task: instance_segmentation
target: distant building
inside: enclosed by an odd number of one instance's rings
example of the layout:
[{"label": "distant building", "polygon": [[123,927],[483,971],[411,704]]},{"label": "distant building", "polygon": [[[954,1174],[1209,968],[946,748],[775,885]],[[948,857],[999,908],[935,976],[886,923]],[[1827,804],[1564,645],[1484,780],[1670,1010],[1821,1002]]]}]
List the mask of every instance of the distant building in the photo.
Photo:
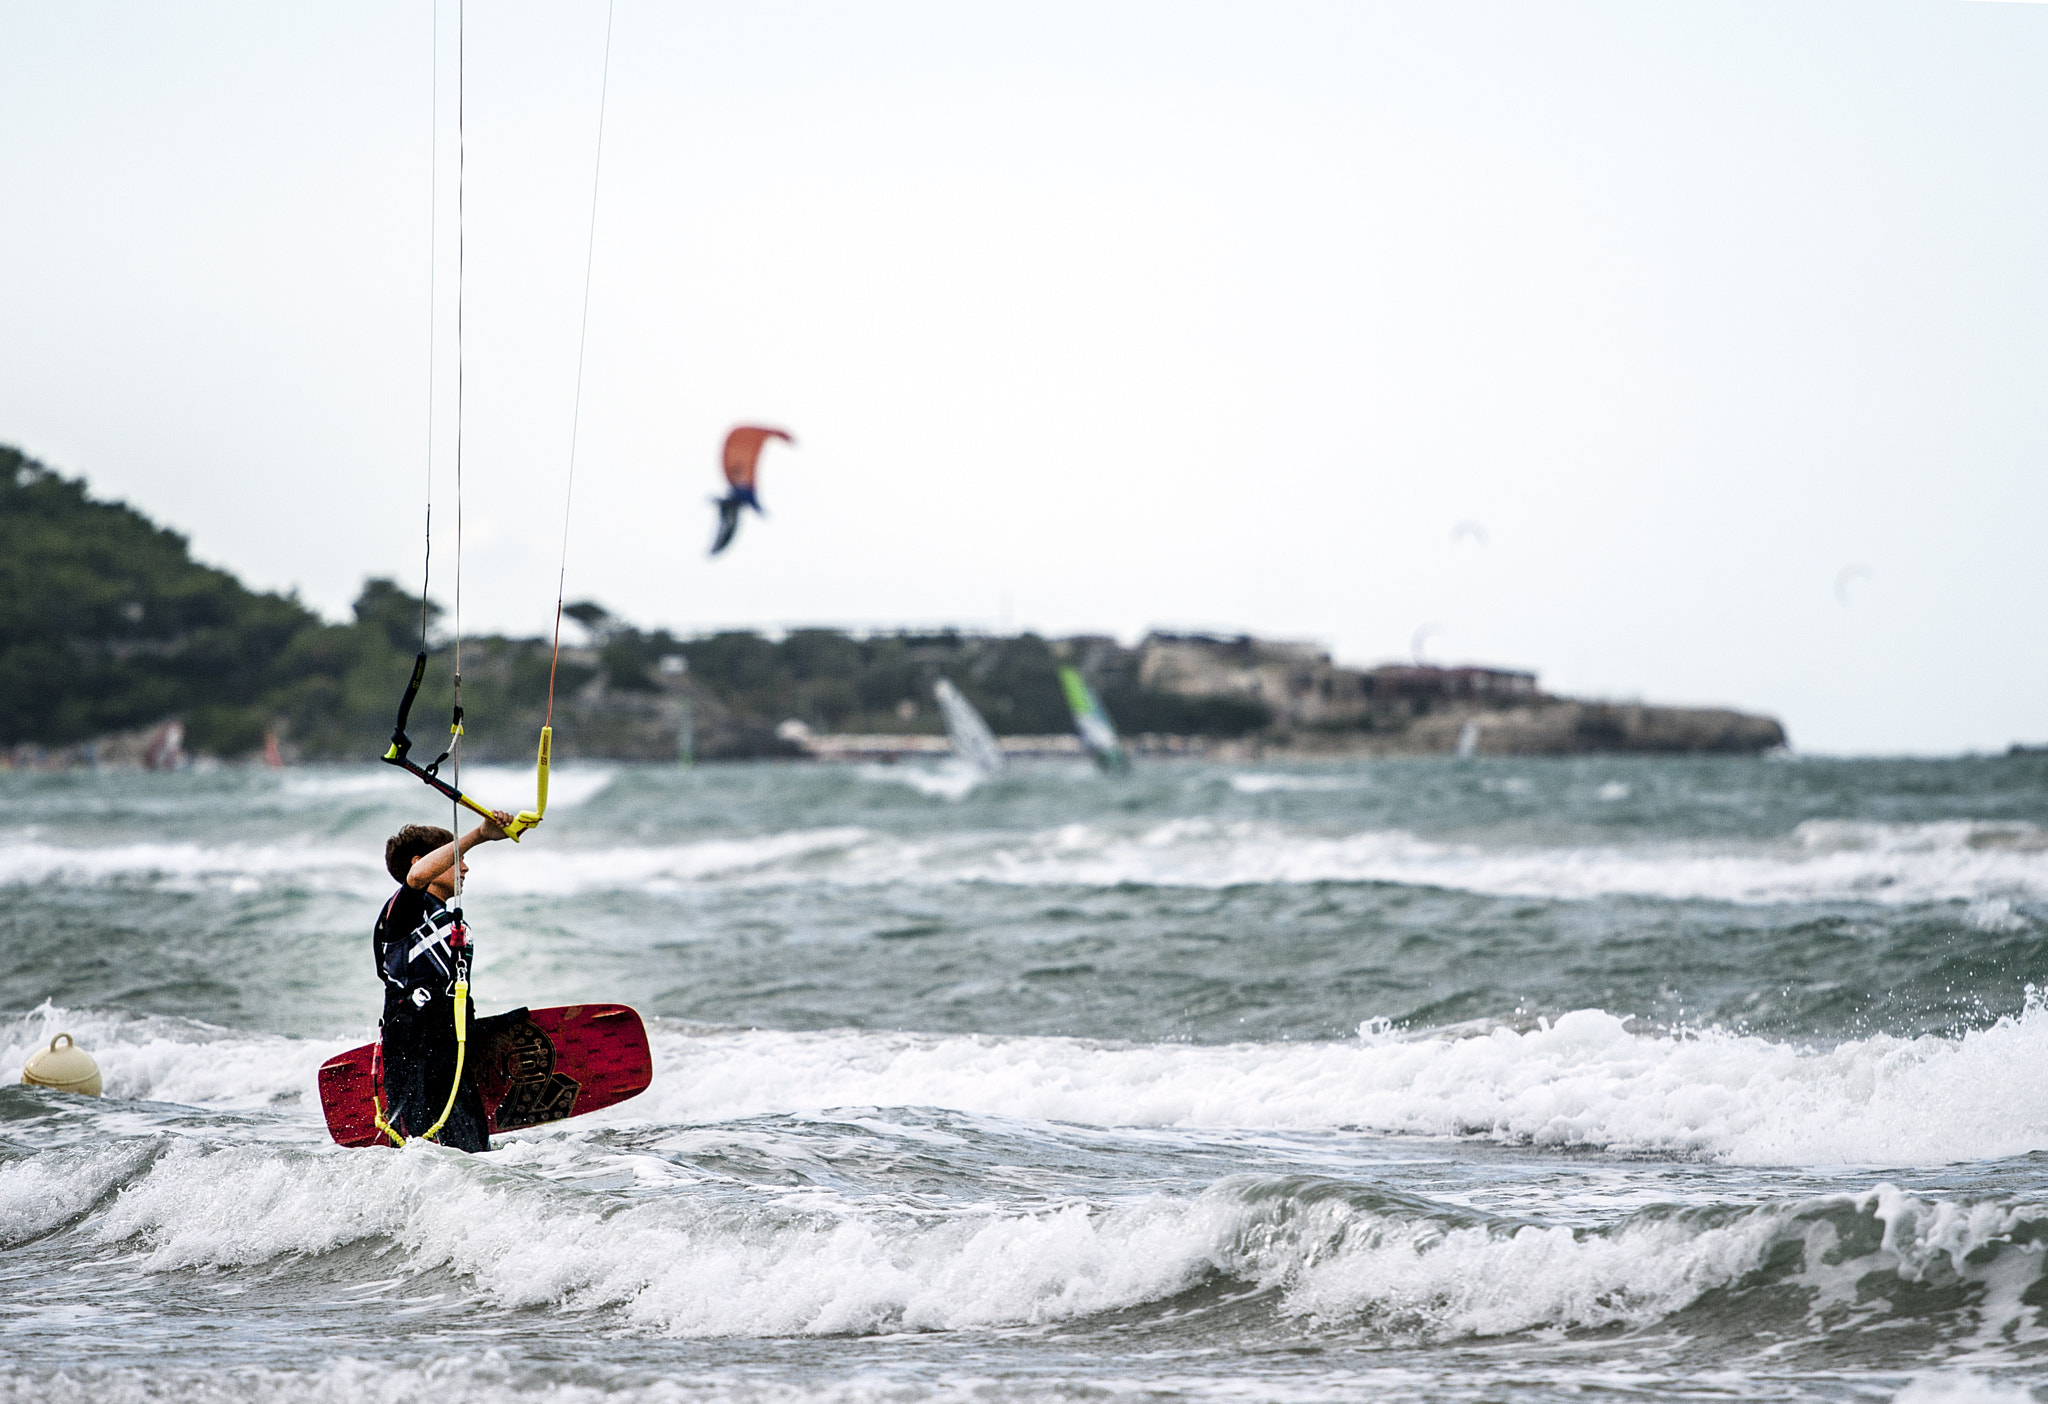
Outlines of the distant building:
[{"label": "distant building", "polygon": [[1364,679],[1368,694],[1385,698],[1497,700],[1525,700],[1540,696],[1535,673],[1469,666],[1445,667],[1430,665],[1383,665],[1365,672]]},{"label": "distant building", "polygon": [[1312,643],[1154,633],[1141,642],[1138,678],[1141,685],[1187,696],[1226,696],[1258,701],[1271,709],[1276,724],[1284,728],[1326,728],[1356,726],[1371,716],[1414,713],[1437,701],[1510,702],[1532,700],[1541,695],[1535,673],[1495,668],[1388,665],[1362,671],[1335,664],[1327,651]]}]

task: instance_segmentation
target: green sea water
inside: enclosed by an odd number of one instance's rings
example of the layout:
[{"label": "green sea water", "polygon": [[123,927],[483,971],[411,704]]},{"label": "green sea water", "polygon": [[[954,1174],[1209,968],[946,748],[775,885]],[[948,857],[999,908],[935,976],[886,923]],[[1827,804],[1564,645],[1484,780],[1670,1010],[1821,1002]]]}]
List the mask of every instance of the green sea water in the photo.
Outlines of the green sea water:
[{"label": "green sea water", "polygon": [[[372,1036],[380,997],[368,950],[389,831],[446,815],[416,783],[383,768],[0,775],[0,1049],[7,1075],[61,1028],[100,1059],[105,1098],[0,1087],[0,1399],[1563,1399],[1618,1391],[1662,1398],[2005,1399],[2048,1380],[2048,1009],[2048,759],[1693,759],[1423,760],[1242,767],[1157,762],[1121,779],[1049,762],[982,784],[942,766],[565,767],[540,831],[475,853],[469,893],[480,1009],[621,999],[646,1016],[657,1066],[650,1091],[607,1112],[505,1137],[488,1156],[332,1147],[312,1089],[320,1061]],[[510,808],[530,794],[530,773],[471,769],[464,786]]]}]

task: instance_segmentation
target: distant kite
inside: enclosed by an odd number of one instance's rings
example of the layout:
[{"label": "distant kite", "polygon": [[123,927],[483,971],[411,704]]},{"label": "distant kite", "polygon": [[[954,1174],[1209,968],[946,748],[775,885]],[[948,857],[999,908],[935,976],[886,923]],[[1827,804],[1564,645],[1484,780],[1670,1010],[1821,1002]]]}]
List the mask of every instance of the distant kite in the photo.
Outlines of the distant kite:
[{"label": "distant kite", "polygon": [[1444,626],[1438,623],[1432,622],[1423,624],[1416,629],[1411,637],[1411,653],[1416,666],[1428,666],[1425,661],[1424,653],[1427,640],[1431,635],[1444,633]]},{"label": "distant kite", "polygon": [[729,488],[723,499],[713,499],[718,509],[718,529],[710,554],[716,556],[731,543],[737,531],[741,507],[750,507],[758,513],[765,514],[756,496],[755,485],[760,456],[767,439],[778,439],[794,445],[793,437],[780,429],[748,426],[733,428],[726,438],[723,451],[723,469]]},{"label": "distant kite", "polygon": [[1488,535],[1481,523],[1467,519],[1459,522],[1452,529],[1450,538],[1454,546],[1464,539],[1469,539],[1482,548],[1490,543]]},{"label": "distant kite", "polygon": [[1851,606],[1850,584],[1857,579],[1875,579],[1875,573],[1869,566],[1859,563],[1852,563],[1839,571],[1834,579],[1834,592],[1839,606],[1846,608]]}]

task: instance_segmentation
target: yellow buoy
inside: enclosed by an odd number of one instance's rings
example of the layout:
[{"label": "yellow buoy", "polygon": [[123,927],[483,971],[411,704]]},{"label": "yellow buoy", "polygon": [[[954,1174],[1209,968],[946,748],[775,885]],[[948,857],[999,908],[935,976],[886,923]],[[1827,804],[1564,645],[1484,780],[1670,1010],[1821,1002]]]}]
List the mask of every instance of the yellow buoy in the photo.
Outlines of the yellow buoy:
[{"label": "yellow buoy", "polygon": [[22,1082],[90,1096],[100,1095],[102,1091],[101,1074],[93,1058],[82,1049],[78,1048],[69,1032],[61,1032],[53,1038],[48,1049],[40,1050],[30,1057],[22,1073]]}]

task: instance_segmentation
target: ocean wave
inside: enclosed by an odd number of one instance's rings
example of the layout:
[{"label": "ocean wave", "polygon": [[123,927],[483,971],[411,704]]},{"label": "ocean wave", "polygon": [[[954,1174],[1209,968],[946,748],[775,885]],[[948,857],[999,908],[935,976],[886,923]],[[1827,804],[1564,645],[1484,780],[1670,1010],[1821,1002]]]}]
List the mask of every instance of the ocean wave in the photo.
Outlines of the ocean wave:
[{"label": "ocean wave", "polygon": [[1111,1046],[1066,1039],[754,1031],[689,1035],[659,1029],[656,1085],[619,1115],[700,1122],[844,1106],[917,1106],[1100,1126],[1289,1129],[1353,1128],[1392,1133],[1486,1137],[1514,1143],[1665,1152],[1756,1165],[1937,1165],[2048,1150],[2048,1085],[2034,1074],[2048,1054],[2048,1010],[2032,1004],[2023,1015],[1954,1039],[1872,1036],[1820,1051],[1729,1032],[1636,1033],[1615,1015],[1584,1009],[1533,1029],[1364,1037],[1356,1042],[1209,1046],[1167,1045]]},{"label": "ocean wave", "polygon": [[[1755,1328],[1747,1298],[1772,1299],[1782,1341],[1862,1331],[1878,1320],[1897,1321],[1894,1309],[1910,1289],[1920,1300],[1905,1307],[1919,1322],[1980,1341],[2035,1342],[2048,1337],[2026,1295],[2043,1280],[2043,1257],[2030,1240],[2048,1227],[2048,1207],[1993,1200],[1960,1203],[1923,1199],[1888,1184],[1862,1193],[1743,1207],[1717,1206],[1639,1211],[1611,1227],[1589,1230],[1544,1225],[1448,1224],[1433,1218],[1391,1217],[1342,1204],[1315,1231],[1262,1234],[1248,1274],[1284,1288],[1283,1311],[1327,1326],[1350,1324],[1397,1338],[1425,1341],[1507,1335],[1542,1328],[1641,1328],[1680,1316],[1688,1334],[1750,1336]],[[1786,1311],[1787,1287],[1804,1310]]]},{"label": "ocean wave", "polygon": [[[1492,1399],[1482,1385],[1447,1391],[1438,1373],[1400,1367],[1322,1366],[1311,1375],[1291,1372],[1279,1380],[1257,1362],[1236,1371],[1224,1360],[1203,1360],[1208,1369],[1122,1370],[1107,1380],[1048,1381],[1038,1370],[1000,1379],[963,1365],[934,1370],[859,1361],[840,1371],[795,1365],[785,1370],[764,1369],[757,1361],[722,1365],[696,1360],[670,1378],[650,1378],[646,1369],[583,1362],[571,1367],[524,1352],[488,1350],[475,1355],[444,1346],[422,1363],[343,1357],[303,1371],[244,1366],[197,1369],[159,1362],[146,1370],[87,1362],[46,1377],[0,1371],[0,1404],[161,1404],[174,1399],[216,1404],[576,1404],[1051,1404],[1154,1404],[1163,1397],[1237,1404],[1251,1398],[1282,1404],[1349,1404],[1364,1396],[1384,1404],[1443,1404],[1448,1399]],[[1959,1398],[1943,1404],[1979,1404]]]},{"label": "ocean wave", "polygon": [[[1898,1304],[1947,1337],[2022,1346],[2046,1337],[2029,1298],[2041,1282],[2048,1208],[2007,1200],[1941,1201],[1880,1184],[1865,1192],[1767,1203],[1643,1209],[1597,1229],[1503,1220],[1321,1177],[1233,1176],[1192,1194],[1155,1193],[1017,1209],[977,1204],[946,1210],[824,1191],[735,1184],[629,1197],[556,1181],[523,1167],[517,1154],[487,1161],[419,1144],[392,1152],[343,1152],[182,1138],[149,1159],[70,1232],[148,1273],[239,1270],[317,1257],[357,1245],[398,1250],[405,1275],[454,1273],[495,1308],[603,1314],[615,1329],[673,1336],[851,1335],[1055,1324],[1144,1308],[1218,1287],[1264,1293],[1273,1313],[1317,1334],[1420,1344],[1552,1329],[1645,1328],[1680,1318],[1687,1334],[1747,1339],[1754,1328],[1749,1297],[1769,1301],[1787,1336],[1813,1339],[1866,1327]],[[23,1182],[19,1165],[0,1166],[0,1215],[8,1212]],[[615,1155],[617,1161],[648,1160],[651,1178],[673,1171],[652,1156]]]},{"label": "ocean wave", "polygon": [[863,765],[856,772],[861,779],[872,783],[902,786],[927,797],[957,802],[963,799],[987,780],[985,773],[961,761],[930,768],[912,765]]},{"label": "ocean wave", "polygon": [[[1446,1030],[1423,1036],[1372,1032],[1345,1042],[1218,1045],[1109,1045],[1067,1038],[695,1029],[651,1020],[656,1079],[646,1094],[597,1115],[604,1121],[686,1125],[850,1107],[914,1107],[1102,1127],[1283,1130],[1346,1129],[1669,1154],[1754,1165],[1935,1165],[2048,1151],[2048,1085],[2035,1074],[2048,1055],[2048,1010],[2031,1003],[2023,1014],[1956,1038],[1871,1036],[1820,1050],[1720,1031],[1665,1033],[1632,1031],[1620,1017],[1585,1009],[1530,1029]],[[109,1097],[255,1111],[282,1107],[315,1117],[314,1070],[344,1042],[228,1035],[180,1020],[130,1020],[46,1009],[0,1023],[0,1056],[11,1067],[65,1028],[99,1061]]]},{"label": "ocean wave", "polygon": [[1248,772],[1231,774],[1226,778],[1230,788],[1241,794],[1288,793],[1328,793],[1364,788],[1365,781],[1358,777],[1307,775],[1285,772]]},{"label": "ocean wave", "polygon": [[1895,1395],[1893,1404],[2035,1404],[2037,1397],[2033,1389],[2021,1382],[2003,1380],[1964,1370],[1926,1371],[1910,1381]]},{"label": "ocean wave", "polygon": [[[49,1376],[0,1369],[0,1404],[166,1404],[166,1400],[210,1404],[627,1404],[1044,1404],[1055,1400],[1148,1404],[1160,1395],[1144,1377],[1049,1387],[1035,1372],[1005,1380],[962,1371],[884,1370],[867,1361],[846,1370],[765,1370],[755,1361],[721,1366],[697,1360],[671,1378],[650,1378],[646,1368],[586,1362],[568,1366],[540,1352],[487,1350],[474,1354],[444,1343],[422,1362],[340,1356],[300,1371],[231,1364],[201,1369],[160,1360],[146,1369],[95,1362],[75,1363]],[[1363,1389],[1387,1404],[1442,1400],[1416,1372],[1394,1369],[1361,1371],[1323,1371],[1315,1381],[1292,1381],[1278,1394],[1259,1376],[1174,1373],[1165,1382],[1174,1397],[1240,1403],[1249,1396],[1306,1404],[1350,1404]]]},{"label": "ocean wave", "polygon": [[[971,832],[907,839],[851,825],[665,845],[626,844],[598,849],[530,845],[515,862],[493,863],[487,878],[492,891],[527,895],[564,895],[603,890],[672,891],[691,884],[782,885],[817,883],[857,886],[975,882],[1027,886],[1231,886],[1371,882],[1563,900],[1629,895],[1753,904],[1853,900],[1896,905],[1950,901],[1974,902],[1973,922],[2023,922],[2011,904],[2048,899],[2048,834],[2029,825],[1954,822],[1910,825],[1809,823],[1781,842],[1553,848],[1496,847],[1422,839],[1398,830],[1329,835],[1191,817],[1124,832],[1080,822],[1027,833]],[[57,844],[26,836],[0,844],[0,884],[147,882],[170,888],[253,891],[287,873],[294,884],[368,895],[388,887],[375,845],[140,842],[94,847]]]},{"label": "ocean wave", "polygon": [[1442,842],[1391,829],[1331,836],[1265,824],[1195,818],[1167,821],[1131,834],[1076,823],[976,850],[960,844],[864,853],[879,881],[931,878],[1038,884],[1181,886],[1211,888],[1258,884],[1373,882],[1566,900],[1626,895],[1763,904],[1793,901],[1860,900],[1897,904],[1997,897],[2048,898],[2048,836],[2031,826],[2002,824],[1804,825],[1780,843],[1692,842],[1590,847],[1531,847]]},{"label": "ocean wave", "polygon": [[104,1096],[125,1101],[153,1101],[221,1109],[256,1110],[298,1103],[317,1108],[316,1074],[320,1064],[353,1043],[236,1033],[191,1020],[58,1008],[47,1003],[31,1012],[0,1017],[0,1071],[18,1068],[62,1031],[93,1057],[101,1070]]},{"label": "ocean wave", "polygon": [[100,883],[145,883],[170,891],[196,891],[214,888],[253,893],[274,882],[363,893],[381,892],[391,884],[382,867],[382,854],[370,845],[338,846],[303,841],[283,844],[204,844],[192,842],[135,842],[97,846],[56,844],[18,836],[0,844],[0,886]]},{"label": "ocean wave", "polygon": [[[416,803],[421,795],[417,781],[392,767],[287,773],[282,782],[282,793],[289,798],[317,800],[344,799],[365,796],[386,796],[396,801]],[[527,807],[536,782],[532,768],[491,765],[465,765],[462,772],[462,788],[486,801],[496,801],[515,811]],[[590,801],[609,787],[617,773],[615,768],[571,766],[550,766],[550,808],[572,809]]]},{"label": "ocean wave", "polygon": [[[669,1378],[649,1378],[645,1369],[586,1363],[571,1367],[516,1351],[443,1349],[424,1361],[371,1360],[342,1355],[303,1370],[227,1365],[201,1369],[160,1361],[147,1369],[86,1361],[47,1376],[0,1370],[0,1404],[161,1404],[168,1400],[196,1400],[211,1404],[521,1404],[1036,1404],[1068,1400],[1104,1404],[1148,1404],[1161,1398],[1222,1401],[1269,1400],[1284,1404],[1347,1404],[1364,1397],[1386,1404],[1442,1404],[1451,1400],[1494,1400],[1504,1395],[1497,1376],[1483,1369],[1462,1380],[1452,1370],[1420,1368],[1410,1362],[1370,1365],[1318,1361],[1312,1371],[1274,1371],[1266,1361],[1235,1370],[1226,1361],[1173,1362],[1167,1370],[1126,1368],[1107,1379],[1077,1379],[1051,1384],[1035,1371],[1004,1379],[968,1368],[888,1370],[866,1361],[842,1374],[812,1370],[765,1371],[753,1362],[723,1366],[698,1361]],[[1724,1376],[1693,1377],[1611,1366],[1598,1372],[1598,1389],[1632,1396],[1683,1398],[1806,1398],[1777,1371],[1762,1388],[1747,1392]],[[1955,1369],[1915,1373],[1893,1397],[1894,1404],[2033,1404],[2035,1393],[2023,1380]],[[1584,1376],[1537,1360],[1514,1365],[1512,1398],[1582,1397]],[[1821,1371],[1818,1398],[1883,1399],[1898,1375],[1891,1371],[1860,1381],[1838,1369]]]}]

